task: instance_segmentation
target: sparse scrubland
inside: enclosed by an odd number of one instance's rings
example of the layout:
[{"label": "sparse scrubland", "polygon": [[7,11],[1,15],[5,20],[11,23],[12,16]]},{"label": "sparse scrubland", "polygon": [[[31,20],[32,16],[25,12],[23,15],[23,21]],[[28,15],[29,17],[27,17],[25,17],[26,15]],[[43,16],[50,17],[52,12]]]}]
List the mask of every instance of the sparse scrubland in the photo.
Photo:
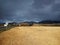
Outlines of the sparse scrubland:
[{"label": "sparse scrubland", "polygon": [[1,33],[0,34],[0,45],[60,45],[60,26],[56,27],[58,26],[22,26],[20,27],[15,27]]}]

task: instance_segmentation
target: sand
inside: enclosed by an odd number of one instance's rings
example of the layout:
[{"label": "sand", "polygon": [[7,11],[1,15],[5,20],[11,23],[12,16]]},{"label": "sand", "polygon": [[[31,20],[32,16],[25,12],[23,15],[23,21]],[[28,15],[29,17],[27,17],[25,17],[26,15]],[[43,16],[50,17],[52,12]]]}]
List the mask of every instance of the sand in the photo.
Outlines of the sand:
[{"label": "sand", "polygon": [[24,27],[16,27],[4,32],[0,33],[0,45],[60,45],[60,27],[54,27],[48,26],[50,27],[46,26],[32,26],[30,27],[26,26]]}]

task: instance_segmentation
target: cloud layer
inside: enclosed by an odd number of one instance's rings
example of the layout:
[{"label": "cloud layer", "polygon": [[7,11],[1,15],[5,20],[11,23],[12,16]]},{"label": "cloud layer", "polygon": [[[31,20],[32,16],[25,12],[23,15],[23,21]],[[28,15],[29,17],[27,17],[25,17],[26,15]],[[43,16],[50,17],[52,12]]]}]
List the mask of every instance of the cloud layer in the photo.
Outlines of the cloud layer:
[{"label": "cloud layer", "polygon": [[26,20],[31,21],[35,21],[48,20],[53,20],[60,21],[60,0],[0,0],[0,22],[3,21],[28,21]]}]

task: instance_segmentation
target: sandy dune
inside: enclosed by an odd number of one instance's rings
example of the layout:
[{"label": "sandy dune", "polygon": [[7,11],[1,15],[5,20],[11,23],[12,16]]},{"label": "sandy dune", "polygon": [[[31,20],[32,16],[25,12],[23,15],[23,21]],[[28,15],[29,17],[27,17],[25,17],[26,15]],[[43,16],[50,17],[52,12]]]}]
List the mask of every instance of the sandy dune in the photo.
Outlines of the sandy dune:
[{"label": "sandy dune", "polygon": [[0,34],[0,45],[60,45],[60,27],[51,27],[37,26],[33,26],[31,27],[16,27],[4,32]]}]

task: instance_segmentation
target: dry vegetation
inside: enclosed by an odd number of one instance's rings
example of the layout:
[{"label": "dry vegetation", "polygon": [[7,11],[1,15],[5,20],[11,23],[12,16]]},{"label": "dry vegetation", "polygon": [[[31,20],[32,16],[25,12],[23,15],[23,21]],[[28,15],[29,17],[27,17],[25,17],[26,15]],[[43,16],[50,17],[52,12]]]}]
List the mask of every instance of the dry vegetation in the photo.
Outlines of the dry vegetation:
[{"label": "dry vegetation", "polygon": [[24,26],[20,27],[16,27],[4,32],[0,33],[0,45],[60,45],[60,27],[57,27],[55,26],[56,27],[52,26],[54,27],[48,26],[29,26],[31,27],[27,26],[23,27]]}]

